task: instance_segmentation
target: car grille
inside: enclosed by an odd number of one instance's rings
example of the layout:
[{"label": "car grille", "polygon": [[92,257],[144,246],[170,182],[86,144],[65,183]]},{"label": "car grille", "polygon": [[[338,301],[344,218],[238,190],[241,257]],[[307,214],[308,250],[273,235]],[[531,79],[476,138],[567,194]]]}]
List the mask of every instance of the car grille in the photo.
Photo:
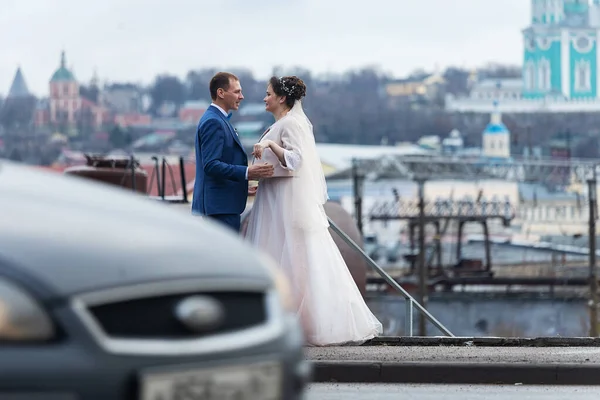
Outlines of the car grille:
[{"label": "car grille", "polygon": [[[220,292],[208,293],[190,293],[160,296],[136,299],[93,306],[88,309],[108,337],[128,339],[136,338],[141,339],[189,339],[212,335],[232,332],[248,328],[265,323],[266,319],[266,302],[264,293],[247,292]],[[200,333],[190,330],[176,318],[175,307],[182,300],[193,295],[209,296],[221,303],[225,312],[225,318],[219,326],[213,329]]]}]

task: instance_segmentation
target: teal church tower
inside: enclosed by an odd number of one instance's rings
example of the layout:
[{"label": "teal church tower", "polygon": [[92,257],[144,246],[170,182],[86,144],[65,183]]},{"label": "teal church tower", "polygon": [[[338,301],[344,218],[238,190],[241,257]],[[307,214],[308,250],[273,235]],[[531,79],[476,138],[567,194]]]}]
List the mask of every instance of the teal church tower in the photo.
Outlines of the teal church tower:
[{"label": "teal church tower", "polygon": [[600,53],[598,46],[600,39],[600,0],[531,0],[531,25],[523,30],[524,50],[523,75],[523,99],[538,99],[547,98],[571,100],[597,99],[600,95],[600,82],[597,69],[600,65]]}]

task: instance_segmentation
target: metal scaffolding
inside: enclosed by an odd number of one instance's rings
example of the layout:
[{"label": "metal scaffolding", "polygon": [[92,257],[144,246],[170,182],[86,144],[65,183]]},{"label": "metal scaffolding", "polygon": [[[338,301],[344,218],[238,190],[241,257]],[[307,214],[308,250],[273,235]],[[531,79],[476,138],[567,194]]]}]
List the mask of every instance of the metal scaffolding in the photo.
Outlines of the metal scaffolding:
[{"label": "metal scaffolding", "polygon": [[[597,175],[600,170],[600,163],[595,160],[583,159],[572,159],[560,160],[545,158],[531,158],[519,157],[508,159],[495,159],[446,156],[434,156],[412,155],[408,156],[387,155],[372,159],[353,159],[352,167],[328,176],[328,180],[353,178],[355,215],[359,219],[358,227],[362,234],[362,205],[364,180],[397,179],[417,181],[419,191],[417,207],[411,206],[416,215],[416,219],[419,230],[419,246],[418,261],[419,281],[418,300],[422,307],[426,308],[428,299],[424,232],[427,221],[424,196],[424,185],[427,180],[453,180],[472,181],[497,179],[507,181],[544,184],[551,186],[566,186],[574,184],[587,185],[590,208],[589,227],[590,258],[589,263],[590,311],[590,336],[598,337],[598,280],[595,255],[595,245],[597,210],[596,191]],[[379,211],[387,217],[395,210],[389,208],[398,205],[381,205]],[[425,317],[419,319],[419,330],[421,335],[425,335]]]}]

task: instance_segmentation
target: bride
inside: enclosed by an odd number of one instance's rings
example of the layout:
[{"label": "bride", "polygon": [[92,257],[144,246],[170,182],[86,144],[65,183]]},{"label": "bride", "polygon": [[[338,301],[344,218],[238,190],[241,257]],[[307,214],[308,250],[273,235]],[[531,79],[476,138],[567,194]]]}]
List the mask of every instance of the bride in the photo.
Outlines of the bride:
[{"label": "bride", "polygon": [[309,345],[318,346],[361,343],[382,333],[382,326],[366,305],[328,229],[329,224],[323,206],[328,199],[326,185],[320,160],[317,152],[311,123],[305,114],[300,100],[305,96],[306,87],[302,80],[294,76],[279,78],[271,78],[264,101],[267,110],[273,114],[276,121],[263,135],[253,150],[253,157],[276,166],[273,177],[261,180],[250,216],[245,237],[257,247],[272,256],[287,275],[292,286],[298,312]]}]

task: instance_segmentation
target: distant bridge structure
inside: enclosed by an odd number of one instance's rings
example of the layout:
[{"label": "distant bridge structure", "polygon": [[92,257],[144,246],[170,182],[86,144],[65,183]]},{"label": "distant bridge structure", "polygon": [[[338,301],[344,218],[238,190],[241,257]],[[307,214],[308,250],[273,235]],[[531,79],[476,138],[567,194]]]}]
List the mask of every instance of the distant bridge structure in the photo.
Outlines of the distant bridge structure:
[{"label": "distant bridge structure", "polygon": [[509,159],[487,159],[479,157],[440,156],[416,155],[386,155],[375,159],[354,159],[351,168],[329,175],[327,179],[347,179],[357,173],[367,179],[379,179],[438,180],[442,179],[467,180],[499,179],[509,181],[554,184],[565,182],[585,184],[588,180],[593,179],[600,171],[600,160],[581,159],[559,160],[547,158],[534,158],[520,157]]}]

